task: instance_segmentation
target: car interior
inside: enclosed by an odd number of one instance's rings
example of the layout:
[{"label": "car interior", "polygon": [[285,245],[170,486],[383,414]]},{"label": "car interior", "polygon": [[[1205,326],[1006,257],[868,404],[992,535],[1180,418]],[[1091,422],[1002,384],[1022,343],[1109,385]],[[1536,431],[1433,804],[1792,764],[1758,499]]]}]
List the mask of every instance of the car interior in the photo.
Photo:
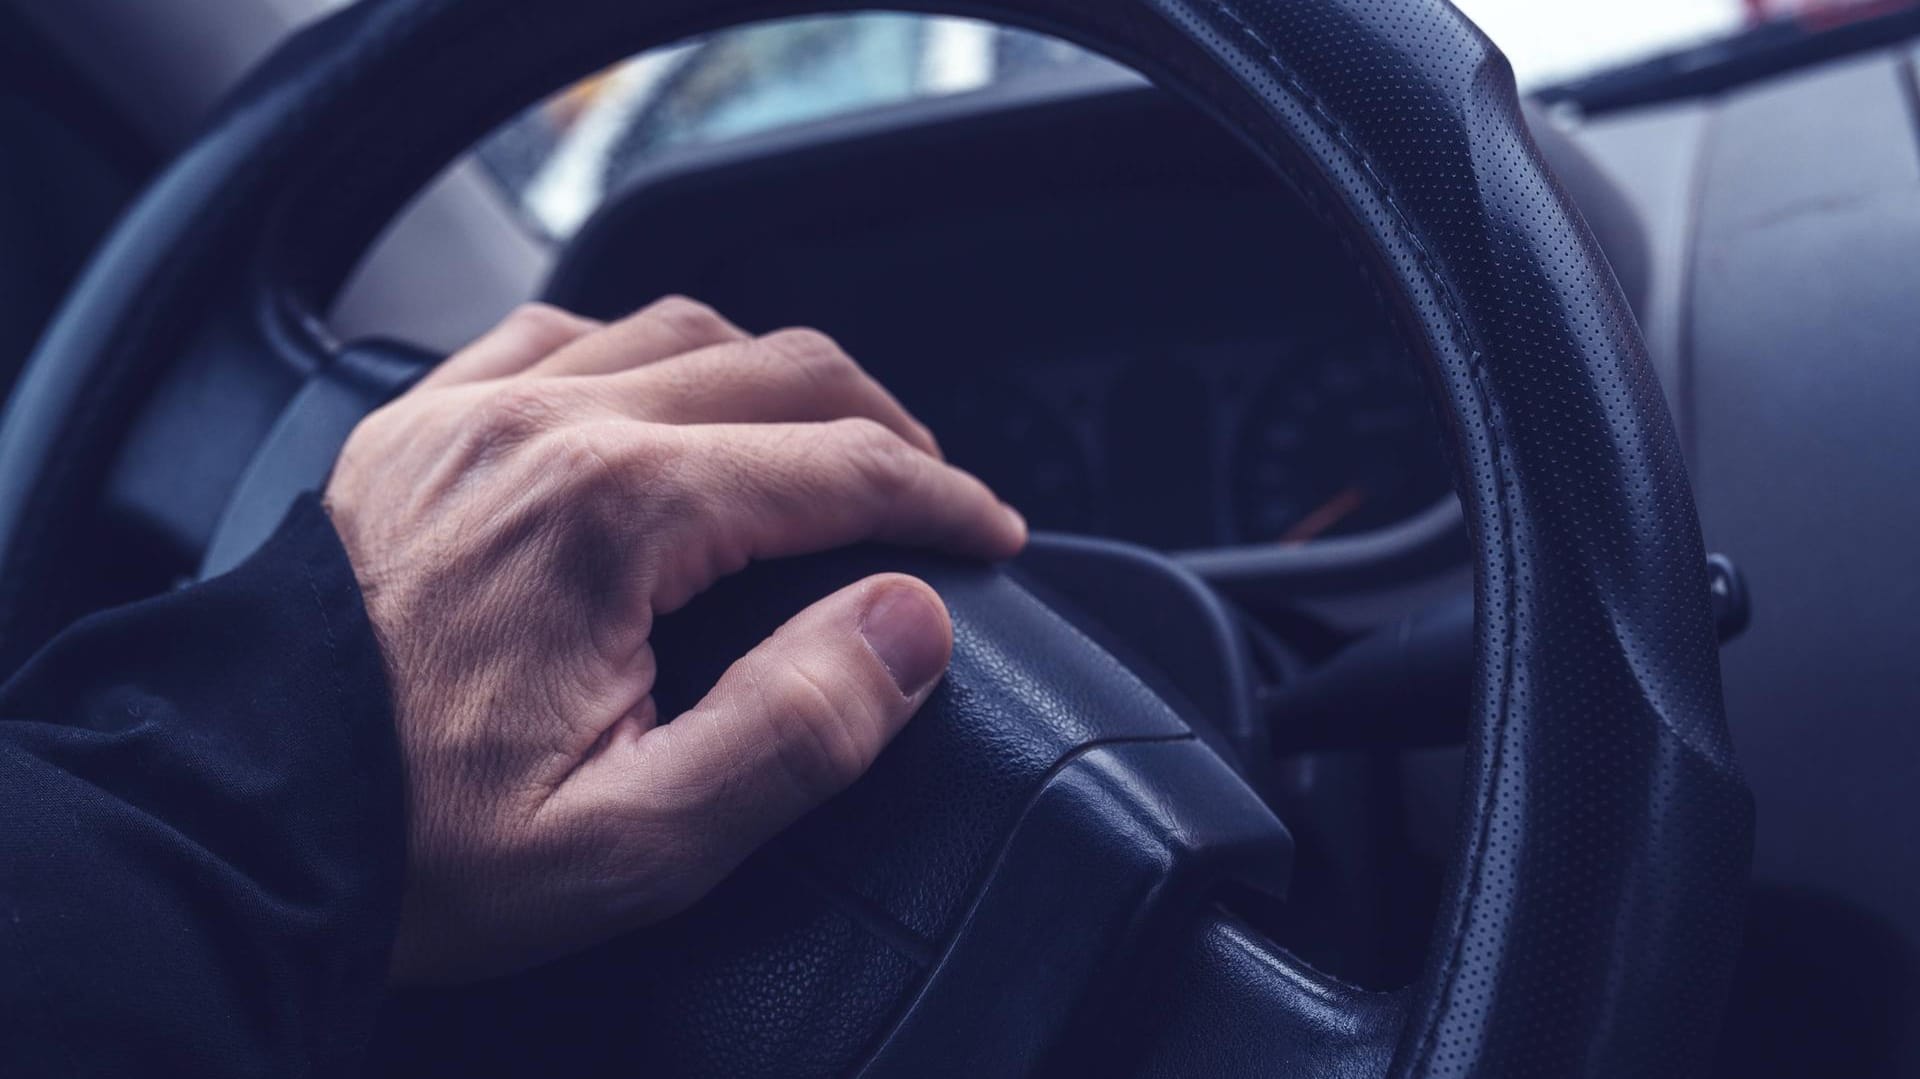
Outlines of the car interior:
[{"label": "car interior", "polygon": [[[682,293],[757,333],[799,324],[827,331],[1035,526],[1030,551],[994,570],[879,549],[755,567],[663,625],[659,649],[689,673],[660,697],[692,701],[719,663],[831,585],[878,566],[920,571],[953,608],[959,644],[947,686],[873,772],[683,918],[522,977],[391,1000],[370,1068],[381,1074],[992,1074],[1920,1076],[1920,581],[1911,541],[1920,528],[1920,12],[1899,4],[1821,5],[1599,70],[1513,87],[1521,51],[1443,0],[971,0],[883,16],[823,2],[533,0],[0,0],[0,670],[85,612],[174,589],[237,564],[326,472],[352,424],[520,302],[538,299],[603,319]],[[881,50],[952,33],[931,56],[992,57],[1010,74],[806,111],[790,101],[890,78]],[[798,81],[742,76],[768,55],[802,58]],[[728,34],[742,24],[789,29],[762,55]],[[553,187],[588,159],[586,194]]]}]

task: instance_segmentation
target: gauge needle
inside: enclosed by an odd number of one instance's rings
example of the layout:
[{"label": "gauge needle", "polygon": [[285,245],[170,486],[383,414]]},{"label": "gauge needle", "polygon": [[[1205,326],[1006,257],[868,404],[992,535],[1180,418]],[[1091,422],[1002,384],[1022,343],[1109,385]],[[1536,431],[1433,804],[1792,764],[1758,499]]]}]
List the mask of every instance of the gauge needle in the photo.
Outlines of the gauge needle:
[{"label": "gauge needle", "polygon": [[1277,541],[1282,545],[1296,545],[1310,541],[1333,527],[1363,505],[1367,498],[1367,492],[1361,487],[1347,487],[1308,514],[1285,532]]}]

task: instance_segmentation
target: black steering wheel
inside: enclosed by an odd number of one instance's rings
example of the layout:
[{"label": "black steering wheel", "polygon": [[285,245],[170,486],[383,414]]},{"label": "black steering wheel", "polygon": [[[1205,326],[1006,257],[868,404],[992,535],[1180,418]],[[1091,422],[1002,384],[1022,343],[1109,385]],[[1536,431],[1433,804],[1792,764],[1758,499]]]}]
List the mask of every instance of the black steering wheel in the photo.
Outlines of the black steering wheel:
[{"label": "black steering wheel", "polygon": [[[1289,839],[1251,790],[1142,679],[1002,572],[868,552],[763,568],[661,631],[696,682],[701,659],[733,654],[806,596],[881,561],[929,576],[953,607],[959,644],[946,686],[864,782],[791,832],[687,917],[514,981],[394,1002],[375,1063],[414,1075],[590,1060],[652,1073],[997,1075],[1014,1073],[1647,1076],[1701,1074],[1730,978],[1750,850],[1751,802],[1733,764],[1724,721],[1704,554],[1676,439],[1634,323],[1601,254],[1528,138],[1503,57],[1444,0],[914,0],[904,6],[1011,22],[1074,40],[1131,64],[1203,108],[1247,143],[1341,234],[1419,358],[1444,426],[1473,544],[1477,609],[1474,717],[1456,842],[1424,972],[1402,992],[1367,994],[1305,969],[1239,916],[1249,893],[1285,889]],[[299,411],[353,417],[339,399],[390,392],[414,369],[389,354],[325,346],[316,319],[383,223],[442,166],[502,119],[562,84],[641,48],[742,21],[857,6],[828,0],[366,0],[298,36],[243,89],[117,228],[33,357],[0,427],[0,657],[12,662],[87,603],[143,583],[116,578],[116,543],[151,542],[190,564],[300,483],[262,464],[274,446],[339,437],[288,421]]]}]

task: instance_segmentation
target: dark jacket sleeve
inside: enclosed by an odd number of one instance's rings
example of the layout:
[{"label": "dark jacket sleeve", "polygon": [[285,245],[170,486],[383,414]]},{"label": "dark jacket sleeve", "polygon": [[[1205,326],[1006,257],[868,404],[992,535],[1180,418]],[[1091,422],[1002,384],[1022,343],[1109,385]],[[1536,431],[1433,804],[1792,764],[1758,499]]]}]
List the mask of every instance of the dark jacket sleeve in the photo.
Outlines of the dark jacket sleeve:
[{"label": "dark jacket sleeve", "polygon": [[227,576],[156,599],[93,616],[60,635],[0,690],[0,1073],[10,1076],[327,1075],[353,1072],[364,1049],[384,982],[403,876],[404,842],[402,779],[382,661],[349,564],[324,511],[307,498],[256,557]]}]

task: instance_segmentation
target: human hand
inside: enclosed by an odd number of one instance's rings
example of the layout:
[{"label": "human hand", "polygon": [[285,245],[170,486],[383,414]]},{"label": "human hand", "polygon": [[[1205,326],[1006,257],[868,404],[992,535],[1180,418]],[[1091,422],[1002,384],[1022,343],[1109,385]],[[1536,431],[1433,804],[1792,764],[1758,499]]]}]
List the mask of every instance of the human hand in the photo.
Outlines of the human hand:
[{"label": "human hand", "polygon": [[733,665],[699,706],[662,724],[649,697],[657,674],[648,638],[654,619],[749,563],[869,540],[915,544],[975,558],[1008,558],[1024,544],[1025,524],[976,479],[944,463],[930,434],[826,337],[804,330],[751,338],[703,305],[670,298],[608,327],[548,307],[525,307],[354,430],[326,490],[327,505],[352,561],[388,666],[409,790],[409,872],[393,966],[396,980],[457,981],[529,966],[679,911],[705,893],[762,842],[858,777],[927,697],[949,660],[952,631],[944,605],[926,584],[897,574],[872,577],[818,601]]}]

